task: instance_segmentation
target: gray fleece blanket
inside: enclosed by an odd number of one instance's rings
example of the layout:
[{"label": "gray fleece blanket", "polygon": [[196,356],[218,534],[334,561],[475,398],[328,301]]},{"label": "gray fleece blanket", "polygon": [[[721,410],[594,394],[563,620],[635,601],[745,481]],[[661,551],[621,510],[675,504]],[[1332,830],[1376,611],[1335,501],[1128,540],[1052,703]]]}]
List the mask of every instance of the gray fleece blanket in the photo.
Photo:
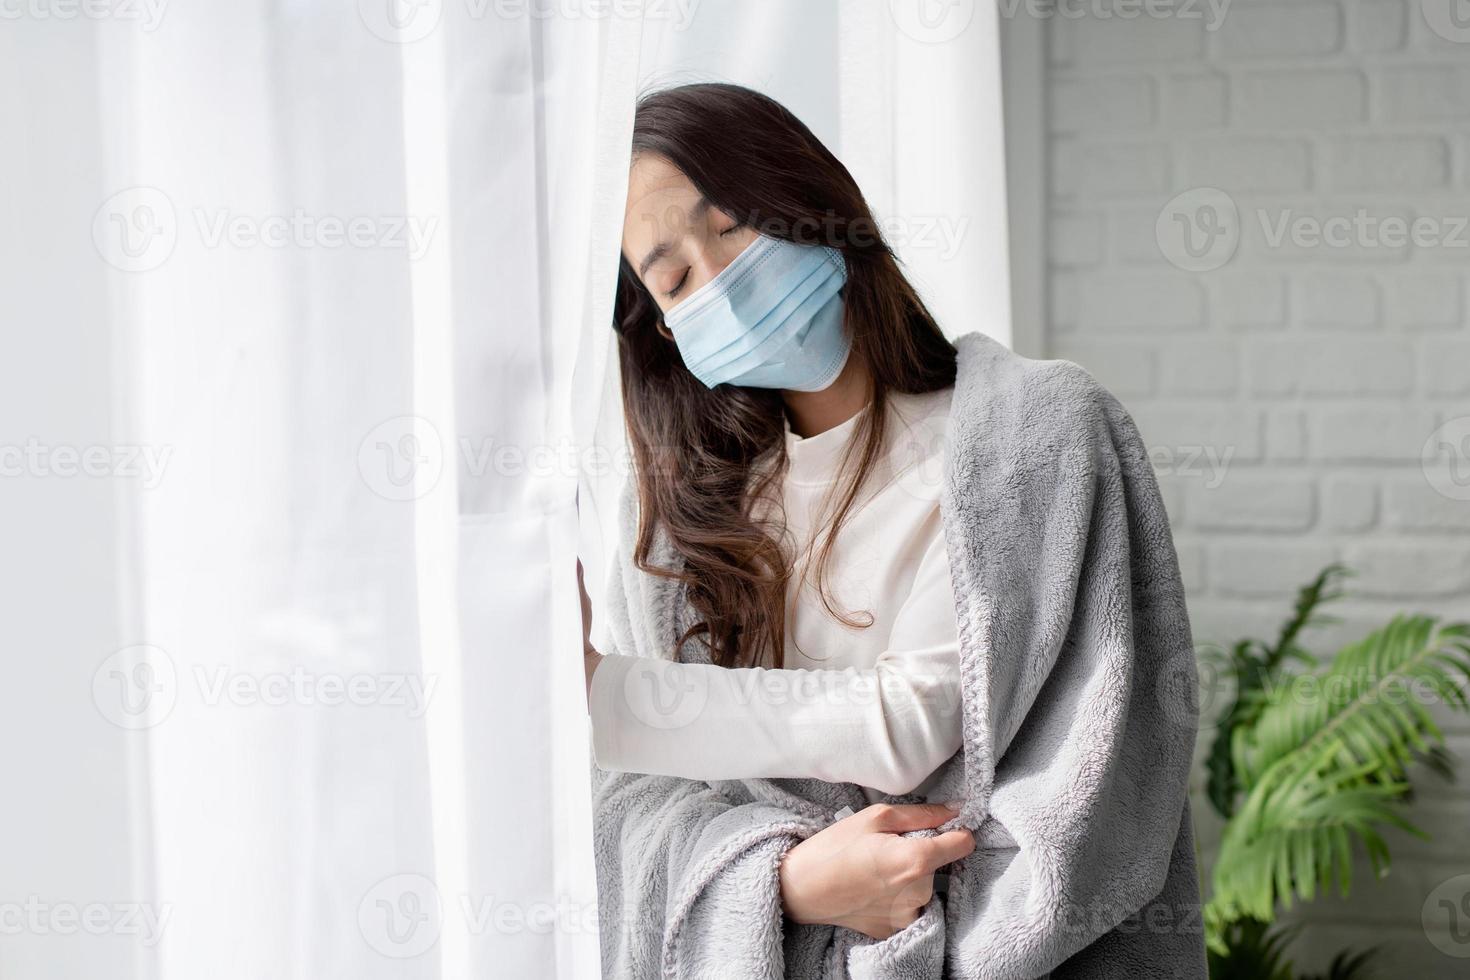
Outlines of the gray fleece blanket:
[{"label": "gray fleece blanket", "polygon": [[[1199,890],[1187,788],[1198,717],[1195,659],[1175,550],[1145,446],[1125,409],[1085,371],[1069,361],[1024,359],[979,332],[957,338],[958,372],[948,431],[940,509],[952,572],[961,653],[963,746],[944,766],[929,801],[964,800],[960,814],[938,830],[964,826],[974,830],[978,848],[937,875],[935,893],[916,921],[882,942],[843,927],[798,925],[782,917],[777,869],[784,851],[868,802],[857,786],[802,779],[715,781],[593,770],[595,851],[603,976],[610,978],[894,978],[1203,978],[1206,973]],[[604,604],[606,653],[668,658],[691,613],[680,584],[633,569],[628,556],[638,521],[631,479],[620,500],[621,542]],[[661,537],[653,560],[672,567],[677,559]],[[708,663],[702,643],[689,643],[682,658]]]}]

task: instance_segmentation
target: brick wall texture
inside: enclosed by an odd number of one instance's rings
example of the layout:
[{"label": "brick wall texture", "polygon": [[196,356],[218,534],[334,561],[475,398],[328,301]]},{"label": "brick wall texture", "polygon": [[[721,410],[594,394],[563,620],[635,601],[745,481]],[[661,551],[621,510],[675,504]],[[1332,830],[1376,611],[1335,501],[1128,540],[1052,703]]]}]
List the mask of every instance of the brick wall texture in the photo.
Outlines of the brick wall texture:
[{"label": "brick wall texture", "polygon": [[[1330,607],[1340,621],[1309,632],[1306,646],[1327,655],[1403,610],[1470,618],[1470,1],[1289,0],[1186,3],[1152,17],[1141,2],[1070,3],[1047,20],[1048,246],[1046,353],[1085,365],[1126,403],[1151,447],[1175,530],[1197,644],[1225,644],[1244,636],[1271,637],[1290,611],[1295,589],[1334,559],[1356,569],[1347,597]],[[1470,899],[1454,934],[1432,943],[1420,916],[1437,885],[1470,871],[1470,717],[1439,708],[1438,716],[1463,774],[1457,785],[1418,770],[1412,818],[1432,836],[1427,842],[1391,831],[1392,872],[1376,882],[1365,859],[1355,867],[1352,897],[1320,899],[1288,916],[1312,923],[1292,949],[1299,966],[1321,969],[1342,946],[1387,943],[1386,976],[1470,977]],[[1219,825],[1198,791],[1194,810],[1207,869],[1212,863]],[[1205,711],[1225,693],[1202,675]]]}]

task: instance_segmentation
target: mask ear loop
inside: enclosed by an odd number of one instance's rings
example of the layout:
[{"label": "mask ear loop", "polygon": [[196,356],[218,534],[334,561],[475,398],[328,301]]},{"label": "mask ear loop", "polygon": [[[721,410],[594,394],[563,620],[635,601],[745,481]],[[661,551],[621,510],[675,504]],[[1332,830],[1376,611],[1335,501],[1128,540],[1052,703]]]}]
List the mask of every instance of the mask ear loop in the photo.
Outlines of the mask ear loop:
[{"label": "mask ear loop", "polygon": [[656,327],[657,332],[671,342],[675,342],[675,338],[665,323],[664,319],[661,315],[657,320]]}]

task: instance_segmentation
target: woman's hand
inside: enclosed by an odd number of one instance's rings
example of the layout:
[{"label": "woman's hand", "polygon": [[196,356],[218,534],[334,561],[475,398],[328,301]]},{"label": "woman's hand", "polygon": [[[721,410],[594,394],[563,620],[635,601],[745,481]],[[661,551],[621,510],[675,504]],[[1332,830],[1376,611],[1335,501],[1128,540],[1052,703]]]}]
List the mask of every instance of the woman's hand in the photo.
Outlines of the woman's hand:
[{"label": "woman's hand", "polygon": [[577,564],[577,577],[580,593],[584,649],[583,654],[587,694],[590,700],[590,690],[593,674],[602,657],[600,653],[594,649],[590,641],[592,614],[591,601],[584,584],[583,567],[579,557]]},{"label": "woman's hand", "polygon": [[782,903],[786,916],[797,923],[841,925],[882,941],[913,922],[932,897],[934,871],[971,853],[975,846],[972,832],[962,828],[927,838],[902,838],[902,832],[940,826],[958,812],[940,804],[874,804],[831,825],[787,851],[779,868]]}]

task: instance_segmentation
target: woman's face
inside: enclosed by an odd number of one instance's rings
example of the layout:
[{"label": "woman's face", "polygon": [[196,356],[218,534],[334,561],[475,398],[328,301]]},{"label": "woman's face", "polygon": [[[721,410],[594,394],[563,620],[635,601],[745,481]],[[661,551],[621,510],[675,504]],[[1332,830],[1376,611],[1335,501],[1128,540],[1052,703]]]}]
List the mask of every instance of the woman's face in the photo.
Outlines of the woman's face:
[{"label": "woman's face", "polygon": [[718,209],[705,200],[691,181],[667,159],[651,154],[640,154],[631,166],[628,202],[623,229],[622,253],[663,312],[667,312],[726,268],[757,236],[755,229],[739,225],[734,217]]}]

